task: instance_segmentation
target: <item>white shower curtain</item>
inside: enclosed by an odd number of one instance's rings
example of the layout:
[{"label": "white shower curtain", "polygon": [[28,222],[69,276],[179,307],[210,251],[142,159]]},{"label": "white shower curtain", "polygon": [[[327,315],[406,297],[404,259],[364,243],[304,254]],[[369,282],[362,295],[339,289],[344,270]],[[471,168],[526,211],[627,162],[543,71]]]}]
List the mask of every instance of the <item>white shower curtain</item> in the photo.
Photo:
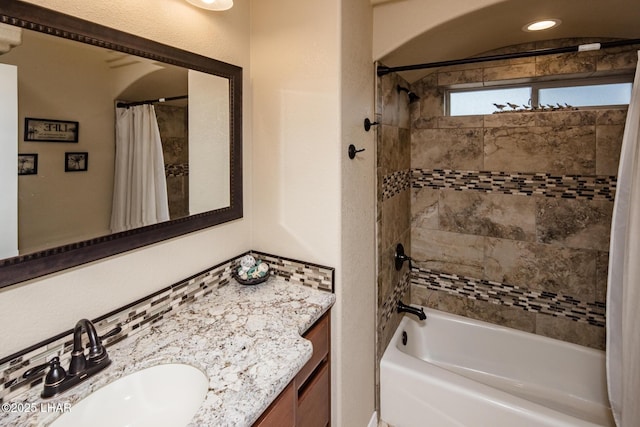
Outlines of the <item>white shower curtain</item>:
[{"label": "white shower curtain", "polygon": [[640,139],[640,67],[637,67],[624,133],[618,175],[611,234],[607,302],[607,375],[610,401],[617,427],[637,427],[640,419]]},{"label": "white shower curtain", "polygon": [[111,232],[118,232],[169,220],[169,214],[165,175],[161,141],[154,108],[149,104],[116,109],[116,152],[113,203],[111,221]]}]

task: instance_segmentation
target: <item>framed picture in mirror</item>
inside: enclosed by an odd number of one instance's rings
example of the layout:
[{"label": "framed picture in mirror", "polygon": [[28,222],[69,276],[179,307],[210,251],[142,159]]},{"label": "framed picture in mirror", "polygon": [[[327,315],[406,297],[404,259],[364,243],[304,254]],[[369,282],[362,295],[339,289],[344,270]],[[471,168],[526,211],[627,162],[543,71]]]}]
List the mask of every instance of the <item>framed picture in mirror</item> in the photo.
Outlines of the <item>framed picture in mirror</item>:
[{"label": "framed picture in mirror", "polygon": [[18,175],[37,175],[38,158],[38,154],[31,153],[27,154],[20,153],[18,156]]},{"label": "framed picture in mirror", "polygon": [[78,142],[78,131],[79,123],[76,121],[70,121],[56,120],[32,118],[26,117],[24,129],[24,141],[47,142]]},{"label": "framed picture in mirror", "polygon": [[88,152],[65,152],[65,172],[79,172],[88,170]]}]

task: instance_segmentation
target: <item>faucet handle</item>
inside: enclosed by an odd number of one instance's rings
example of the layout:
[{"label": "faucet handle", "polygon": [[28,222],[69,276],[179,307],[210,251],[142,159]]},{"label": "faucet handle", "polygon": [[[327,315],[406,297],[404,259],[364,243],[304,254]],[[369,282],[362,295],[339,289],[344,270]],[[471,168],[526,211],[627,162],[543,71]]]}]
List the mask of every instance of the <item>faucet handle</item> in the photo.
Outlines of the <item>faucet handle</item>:
[{"label": "faucet handle", "polygon": [[409,261],[409,270],[413,269],[412,263],[412,259],[410,256],[406,255],[405,250],[402,244],[398,243],[396,247],[395,258],[395,270],[400,271],[405,261]]},{"label": "faucet handle", "polygon": [[23,378],[28,378],[32,377],[41,372],[48,367],[51,367],[45,378],[45,386],[49,386],[58,384],[65,379],[67,375],[65,370],[60,364],[59,356],[58,358],[57,356],[52,358],[49,362],[42,364],[28,370],[23,374]]}]

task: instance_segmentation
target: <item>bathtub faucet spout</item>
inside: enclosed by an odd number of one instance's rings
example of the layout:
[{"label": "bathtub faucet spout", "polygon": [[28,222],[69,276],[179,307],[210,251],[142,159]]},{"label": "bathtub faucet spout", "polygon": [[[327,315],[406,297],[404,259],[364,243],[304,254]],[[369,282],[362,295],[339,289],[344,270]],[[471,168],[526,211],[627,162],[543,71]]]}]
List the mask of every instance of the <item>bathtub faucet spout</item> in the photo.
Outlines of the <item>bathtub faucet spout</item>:
[{"label": "bathtub faucet spout", "polygon": [[425,315],[424,310],[422,307],[418,308],[410,306],[405,304],[401,301],[398,301],[397,307],[397,311],[398,313],[405,312],[410,313],[415,315],[421,320],[425,320],[426,318],[426,313]]}]

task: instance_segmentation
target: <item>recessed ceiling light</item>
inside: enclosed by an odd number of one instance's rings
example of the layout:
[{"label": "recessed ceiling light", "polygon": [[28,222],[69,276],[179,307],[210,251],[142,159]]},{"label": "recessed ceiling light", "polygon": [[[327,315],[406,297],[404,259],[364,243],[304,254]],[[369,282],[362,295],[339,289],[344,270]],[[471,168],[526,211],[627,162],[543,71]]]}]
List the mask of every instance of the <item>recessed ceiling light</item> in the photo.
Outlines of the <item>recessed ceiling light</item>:
[{"label": "recessed ceiling light", "polygon": [[198,7],[209,10],[220,11],[226,10],[230,9],[233,5],[233,0],[187,0],[187,2]]},{"label": "recessed ceiling light", "polygon": [[522,28],[523,31],[530,32],[539,31],[549,29],[560,25],[561,20],[557,19],[544,19],[546,20],[541,20],[530,23],[526,25]]}]

